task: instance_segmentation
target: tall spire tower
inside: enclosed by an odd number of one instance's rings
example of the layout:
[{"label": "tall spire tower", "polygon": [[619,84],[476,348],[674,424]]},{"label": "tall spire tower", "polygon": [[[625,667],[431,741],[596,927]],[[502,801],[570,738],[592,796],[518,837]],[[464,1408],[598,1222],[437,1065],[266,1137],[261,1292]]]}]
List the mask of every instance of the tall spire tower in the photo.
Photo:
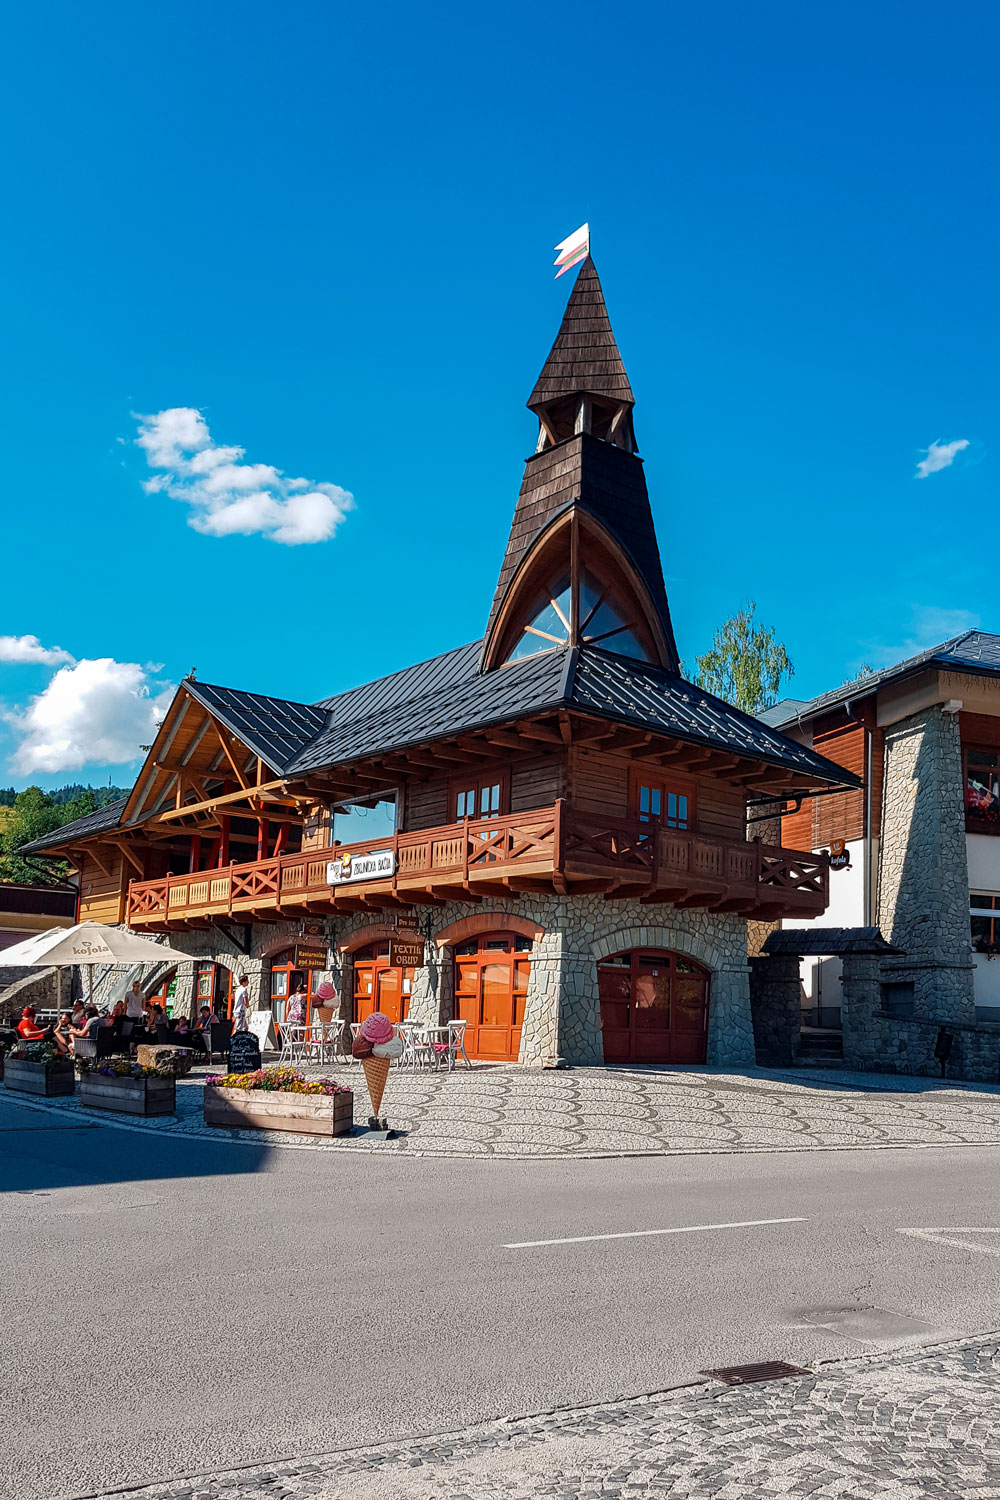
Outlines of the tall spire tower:
[{"label": "tall spire tower", "polygon": [[554,343],[527,404],[539,420],[536,453],[528,460],[484,640],[482,669],[560,646],[591,646],[678,672],[678,660],[642,462],[637,455],[632,415],[635,400],[612,330],[596,266],[589,257],[582,264]]}]

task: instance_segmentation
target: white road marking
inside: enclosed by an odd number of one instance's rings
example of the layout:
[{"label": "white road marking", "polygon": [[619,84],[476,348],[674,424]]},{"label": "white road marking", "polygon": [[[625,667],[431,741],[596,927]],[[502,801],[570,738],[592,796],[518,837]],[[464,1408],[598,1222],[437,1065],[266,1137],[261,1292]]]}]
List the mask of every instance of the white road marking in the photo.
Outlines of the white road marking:
[{"label": "white road marking", "polygon": [[1000,1255],[1000,1242],[993,1244],[972,1243],[955,1237],[960,1235],[973,1236],[1000,1235],[1000,1229],[993,1227],[964,1227],[912,1228],[897,1228],[897,1232],[904,1235],[980,1253]]},{"label": "white road marking", "polygon": [[696,1225],[637,1231],[631,1231],[504,1244],[501,1248],[512,1249],[533,1248],[546,1246],[642,1237],[662,1236],[687,1233],[793,1223],[808,1222],[806,1217],[795,1217]]}]

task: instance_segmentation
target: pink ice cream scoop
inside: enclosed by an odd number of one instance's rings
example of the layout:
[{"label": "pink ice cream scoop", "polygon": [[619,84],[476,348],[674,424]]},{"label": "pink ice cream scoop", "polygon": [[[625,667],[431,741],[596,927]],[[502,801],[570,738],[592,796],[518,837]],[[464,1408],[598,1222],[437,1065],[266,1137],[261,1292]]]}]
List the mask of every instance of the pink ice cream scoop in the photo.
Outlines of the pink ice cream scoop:
[{"label": "pink ice cream scoop", "polygon": [[361,1035],[374,1044],[384,1043],[390,1040],[394,1033],[394,1028],[392,1023],[386,1015],[376,1011],[369,1016],[361,1025]]}]

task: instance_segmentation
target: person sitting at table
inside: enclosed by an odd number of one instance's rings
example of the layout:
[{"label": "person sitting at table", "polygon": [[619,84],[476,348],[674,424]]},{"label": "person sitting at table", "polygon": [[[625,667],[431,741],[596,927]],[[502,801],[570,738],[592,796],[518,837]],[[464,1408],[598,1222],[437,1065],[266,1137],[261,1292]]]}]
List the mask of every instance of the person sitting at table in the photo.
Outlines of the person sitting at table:
[{"label": "person sitting at table", "polygon": [[62,1054],[69,1055],[72,1050],[72,1037],[70,1031],[73,1013],[71,1010],[65,1009],[60,1012],[52,1031],[51,1038],[58,1051]]},{"label": "person sitting at table", "polygon": [[36,1022],[36,1008],[30,1005],[23,1008],[21,1018],[16,1027],[18,1033],[22,1040],[29,1041],[40,1041],[46,1038],[47,1032],[38,1026]]},{"label": "person sitting at table", "polygon": [[71,1025],[69,1029],[74,1054],[78,1056],[93,1056],[96,1049],[96,1032],[101,1026],[102,1018],[96,1007],[90,1005],[85,1008],[82,1026]]},{"label": "person sitting at table", "polygon": [[150,1008],[147,1023],[148,1029],[155,1034],[157,1028],[167,1026],[168,1021],[162,1007],[159,1003],[153,1003]]},{"label": "person sitting at table", "polygon": [[85,1024],[86,1018],[86,1006],[82,999],[78,999],[74,1003],[72,1011],[71,1024],[74,1027],[81,1027]]}]

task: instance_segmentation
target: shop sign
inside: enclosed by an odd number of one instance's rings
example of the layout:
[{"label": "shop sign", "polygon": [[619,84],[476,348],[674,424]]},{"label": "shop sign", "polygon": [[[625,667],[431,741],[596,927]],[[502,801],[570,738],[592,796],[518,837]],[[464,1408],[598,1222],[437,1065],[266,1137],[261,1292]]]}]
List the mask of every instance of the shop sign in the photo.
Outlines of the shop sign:
[{"label": "shop sign", "polygon": [[334,885],[350,882],[378,880],[393,877],[396,867],[395,853],[392,849],[369,853],[353,855],[346,853],[339,858],[328,862],[327,867],[327,883]]},{"label": "shop sign", "polygon": [[831,869],[842,869],[850,866],[850,853],[846,846],[846,841],[842,839],[831,840],[829,861]]},{"label": "shop sign", "polygon": [[425,962],[425,947],[423,938],[419,934],[400,932],[390,938],[389,967],[410,968],[422,967]]},{"label": "shop sign", "polygon": [[328,966],[328,950],[324,947],[320,947],[313,944],[296,944],[294,968],[306,970],[325,970]]}]

